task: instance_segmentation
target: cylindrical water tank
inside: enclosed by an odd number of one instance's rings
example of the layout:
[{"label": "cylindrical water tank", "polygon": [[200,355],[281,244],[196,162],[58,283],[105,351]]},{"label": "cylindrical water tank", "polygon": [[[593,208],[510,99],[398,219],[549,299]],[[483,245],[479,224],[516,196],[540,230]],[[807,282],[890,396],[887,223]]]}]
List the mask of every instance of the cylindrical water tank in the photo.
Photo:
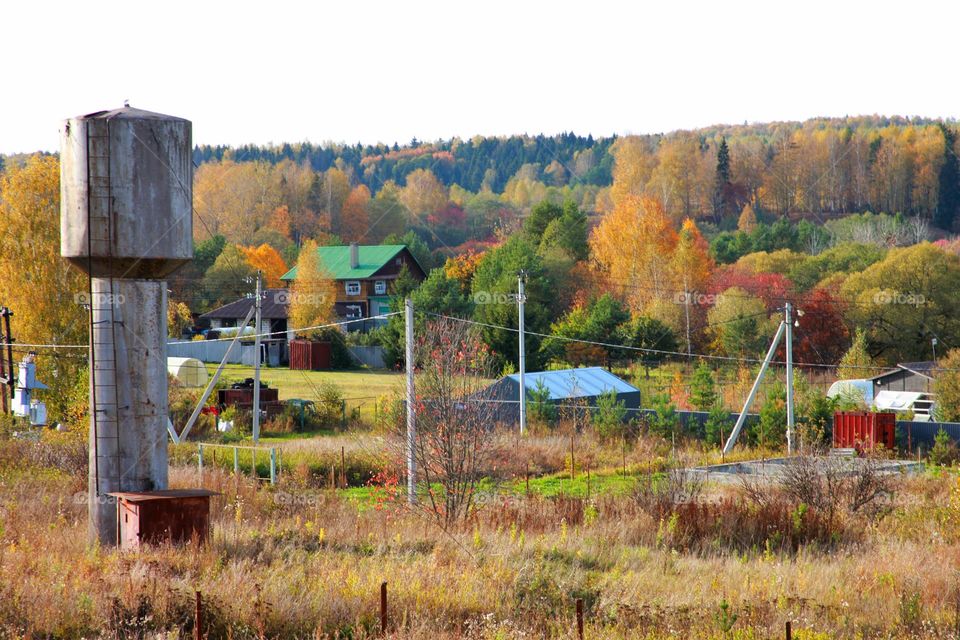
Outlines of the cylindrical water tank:
[{"label": "cylindrical water tank", "polygon": [[82,270],[96,277],[163,279],[192,258],[192,123],[184,119],[125,107],[117,110],[94,113],[66,120],[61,134],[61,254]]}]

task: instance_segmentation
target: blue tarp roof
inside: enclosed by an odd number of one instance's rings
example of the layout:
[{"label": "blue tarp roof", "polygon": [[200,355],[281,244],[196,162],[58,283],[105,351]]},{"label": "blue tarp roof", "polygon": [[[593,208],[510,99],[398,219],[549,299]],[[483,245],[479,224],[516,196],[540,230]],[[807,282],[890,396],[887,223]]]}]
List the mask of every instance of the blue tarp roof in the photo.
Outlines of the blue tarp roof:
[{"label": "blue tarp roof", "polygon": [[[549,371],[525,373],[524,383],[528,392],[536,389],[539,381],[550,391],[550,400],[557,400],[567,398],[598,396],[613,389],[617,393],[633,393],[639,390],[601,367],[590,367]],[[519,384],[519,374],[511,374],[508,378]]]}]

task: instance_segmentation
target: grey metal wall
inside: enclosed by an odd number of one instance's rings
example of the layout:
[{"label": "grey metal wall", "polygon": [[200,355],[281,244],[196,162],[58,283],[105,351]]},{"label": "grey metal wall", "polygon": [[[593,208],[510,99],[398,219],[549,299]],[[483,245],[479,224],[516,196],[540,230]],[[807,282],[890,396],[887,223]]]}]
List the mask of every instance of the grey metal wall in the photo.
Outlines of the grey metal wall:
[{"label": "grey metal wall", "polygon": [[[186,342],[175,341],[167,343],[167,357],[186,357],[195,358],[206,363],[220,363],[231,344],[229,341],[200,341]],[[236,344],[230,353],[227,363],[232,364],[243,364],[248,360],[252,365],[254,345]],[[249,355],[245,357],[245,351],[250,351]]]},{"label": "grey metal wall", "polygon": [[347,346],[353,358],[360,364],[376,369],[381,369],[385,368],[384,353],[383,347],[377,346]]}]

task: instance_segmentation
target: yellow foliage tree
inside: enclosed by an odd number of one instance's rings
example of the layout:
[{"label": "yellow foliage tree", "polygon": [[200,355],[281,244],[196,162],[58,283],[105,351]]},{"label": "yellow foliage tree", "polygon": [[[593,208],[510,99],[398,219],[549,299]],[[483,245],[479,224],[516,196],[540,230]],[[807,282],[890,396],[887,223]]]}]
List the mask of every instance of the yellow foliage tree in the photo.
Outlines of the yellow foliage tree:
[{"label": "yellow foliage tree", "polygon": [[192,325],[193,321],[189,307],[183,302],[168,299],[167,315],[168,329],[168,336],[172,338],[180,338],[183,334],[183,330]]},{"label": "yellow foliage tree", "polygon": [[[24,344],[85,344],[88,339],[88,318],[81,295],[88,291],[88,278],[60,256],[60,206],[59,161],[54,157],[37,155],[28,158],[23,165],[11,163],[0,176],[0,235],[3,239],[3,249],[0,253],[0,303],[13,310],[12,332],[17,341]],[[84,359],[61,356],[85,354],[75,349],[58,351],[45,349],[40,352],[38,362],[39,377],[52,388],[43,395],[54,418],[63,415],[68,390],[75,380]]]},{"label": "yellow foliage tree", "polygon": [[737,227],[739,231],[750,233],[755,229],[758,223],[757,217],[753,207],[749,204],[744,206],[738,219]]},{"label": "yellow foliage tree", "polygon": [[616,203],[613,211],[605,216],[594,230],[590,240],[593,258],[602,275],[610,281],[619,290],[624,291],[624,297],[633,312],[642,313],[653,301],[668,297],[672,290],[673,278],[669,264],[665,257],[671,255],[678,242],[677,234],[664,212],[662,205],[655,199],[626,194]]},{"label": "yellow foliage tree", "polygon": [[288,267],[276,249],[268,244],[264,243],[256,247],[239,247],[246,261],[253,269],[262,271],[265,287],[275,288],[282,286],[281,276],[288,272]]},{"label": "yellow foliage tree", "polygon": [[406,184],[400,193],[400,200],[413,215],[421,219],[443,208],[447,202],[447,192],[444,186],[429,169],[417,169],[406,176]]},{"label": "yellow foliage tree", "polygon": [[[336,294],[335,282],[325,270],[319,258],[316,241],[307,240],[302,247],[297,261],[295,278],[290,288],[289,320],[292,328],[313,327],[329,323],[333,319]],[[315,332],[309,331],[304,333],[298,333],[298,337],[311,337]]]}]

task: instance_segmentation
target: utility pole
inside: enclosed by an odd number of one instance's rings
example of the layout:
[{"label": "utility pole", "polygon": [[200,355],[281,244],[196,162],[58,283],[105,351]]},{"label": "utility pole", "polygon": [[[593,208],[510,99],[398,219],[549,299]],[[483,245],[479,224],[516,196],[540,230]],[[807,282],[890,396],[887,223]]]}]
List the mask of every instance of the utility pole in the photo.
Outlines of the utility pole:
[{"label": "utility pole", "polygon": [[[11,410],[13,399],[13,391],[17,378],[13,364],[12,347],[13,339],[11,334],[10,319],[13,313],[8,307],[0,307],[0,319],[3,323],[2,329],[2,343],[0,343],[0,384],[4,385],[0,393],[0,399],[2,399],[2,412],[7,413]],[[4,352],[3,346],[7,347]]]},{"label": "utility pole", "polygon": [[794,395],[793,372],[792,333],[793,324],[792,311],[792,306],[788,301],[785,305],[785,336],[786,350],[786,394],[787,428],[786,434],[787,440],[787,452],[788,456],[793,454],[794,436]]},{"label": "utility pole", "polygon": [[526,430],[526,404],[525,381],[525,313],[524,309],[525,301],[525,282],[526,272],[522,269],[518,274],[518,282],[519,352],[519,422],[520,434],[523,435]]},{"label": "utility pole", "polygon": [[[260,336],[261,330],[262,300],[262,271],[258,270],[256,276],[255,303],[254,370],[253,411],[253,419],[252,424],[253,440],[255,444],[259,442],[260,428],[260,382],[261,340]],[[240,332],[242,332],[245,327],[241,327]]]},{"label": "utility pole", "polygon": [[759,371],[758,375],[749,393],[742,410],[728,439],[723,449],[723,454],[729,454],[735,445],[746,419],[747,413],[754,399],[768,367],[774,356],[779,342],[785,331],[785,322],[781,321],[777,331]]},{"label": "utility pole", "polygon": [[409,298],[405,298],[405,349],[406,385],[406,411],[407,433],[406,453],[407,461],[407,503],[412,505],[416,503],[416,470],[415,455],[416,435],[415,412],[415,394],[414,371],[415,365],[414,342],[414,312],[413,301]]}]

